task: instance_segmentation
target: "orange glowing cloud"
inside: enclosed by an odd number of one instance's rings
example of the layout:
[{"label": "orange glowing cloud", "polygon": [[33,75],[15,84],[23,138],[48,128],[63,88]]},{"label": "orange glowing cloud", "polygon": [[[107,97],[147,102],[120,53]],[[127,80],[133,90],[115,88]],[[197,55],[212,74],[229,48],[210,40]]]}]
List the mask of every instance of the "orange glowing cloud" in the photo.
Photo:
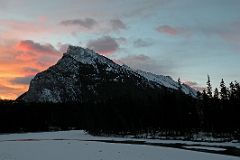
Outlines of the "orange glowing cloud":
[{"label": "orange glowing cloud", "polygon": [[13,42],[7,42],[4,44],[0,44],[0,85],[1,83],[0,90],[0,98],[5,99],[5,98],[10,99],[14,99],[27,90],[29,82],[34,75],[40,71],[44,70],[50,66],[57,62],[61,55],[59,51],[55,47],[50,44],[46,43],[45,44],[37,43],[31,40],[23,40],[25,41]]}]

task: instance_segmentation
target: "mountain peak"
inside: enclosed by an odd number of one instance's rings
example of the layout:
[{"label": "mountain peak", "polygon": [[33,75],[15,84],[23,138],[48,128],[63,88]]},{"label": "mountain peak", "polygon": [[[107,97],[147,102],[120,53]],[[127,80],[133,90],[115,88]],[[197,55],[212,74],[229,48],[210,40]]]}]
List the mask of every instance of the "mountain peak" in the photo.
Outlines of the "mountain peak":
[{"label": "mountain peak", "polygon": [[93,51],[87,48],[87,49],[81,47],[75,46],[71,46],[71,44],[68,48],[66,53],[64,53],[64,55],[68,55],[75,59],[77,61],[81,62],[85,64],[88,63],[92,63],[95,58],[96,60],[96,58],[101,55],[99,55]]},{"label": "mountain peak", "polygon": [[[69,46],[66,53],[63,56],[57,63],[48,69],[36,75],[31,82],[28,91],[17,99],[29,102],[79,102],[98,101],[115,98],[124,97],[122,96],[128,97],[128,94],[144,95],[145,91],[149,91],[149,94],[155,93],[164,86],[171,89],[178,90],[177,84],[178,83],[168,77],[140,71],[136,71],[125,65],[119,66],[121,65],[115,63],[111,60],[89,49],[75,46]],[[190,87],[183,90],[184,93],[193,95]]]},{"label": "mountain peak", "polygon": [[78,62],[85,64],[89,64],[94,65],[97,63],[106,63],[112,66],[115,66],[116,68],[116,64],[111,60],[102,55],[99,54],[88,48],[83,48],[78,46],[74,46],[70,45],[68,48],[66,53],[64,53],[64,56],[69,56],[71,57]]}]

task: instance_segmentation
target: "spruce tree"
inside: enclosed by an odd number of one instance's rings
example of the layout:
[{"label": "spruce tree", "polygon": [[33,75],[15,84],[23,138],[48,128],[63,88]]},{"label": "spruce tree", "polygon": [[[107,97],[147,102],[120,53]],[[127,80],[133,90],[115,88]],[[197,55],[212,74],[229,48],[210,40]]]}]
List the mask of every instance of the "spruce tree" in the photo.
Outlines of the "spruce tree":
[{"label": "spruce tree", "polygon": [[234,85],[236,90],[236,96],[237,100],[240,100],[240,86],[239,82],[235,81]]},{"label": "spruce tree", "polygon": [[235,86],[233,82],[232,81],[229,85],[229,91],[230,99],[232,100],[236,98],[236,90]]},{"label": "spruce tree", "polygon": [[217,88],[215,88],[214,93],[214,99],[219,99],[219,92]]},{"label": "spruce tree", "polygon": [[208,98],[208,96],[205,89],[202,91],[203,102],[204,100],[205,102]]},{"label": "spruce tree", "polygon": [[227,100],[228,98],[227,88],[226,88],[224,80],[222,79],[220,83],[220,96],[221,100]]},{"label": "spruce tree", "polygon": [[211,84],[210,77],[208,74],[207,77],[208,79],[206,83],[207,85],[207,94],[209,98],[212,98],[212,88]]},{"label": "spruce tree", "polygon": [[180,78],[178,78],[178,90],[181,91],[182,91],[182,84]]}]

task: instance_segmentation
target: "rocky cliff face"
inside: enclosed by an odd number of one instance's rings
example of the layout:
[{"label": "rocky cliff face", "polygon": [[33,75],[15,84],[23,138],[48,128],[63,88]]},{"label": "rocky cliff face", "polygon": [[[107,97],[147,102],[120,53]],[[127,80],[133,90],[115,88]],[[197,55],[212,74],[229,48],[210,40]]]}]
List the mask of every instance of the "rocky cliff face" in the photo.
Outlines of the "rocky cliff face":
[{"label": "rocky cliff face", "polygon": [[[79,102],[89,102],[106,101],[113,98],[126,97],[130,95],[146,94],[151,91],[158,90],[164,87],[174,89],[178,88],[172,88],[166,83],[171,83],[176,82],[171,79],[171,81],[165,80],[165,82],[160,84],[161,78],[157,77],[153,78],[149,78],[149,73],[141,71],[137,71],[133,70],[128,67],[119,65],[107,58],[98,54],[91,50],[73,46],[69,46],[67,51],[57,63],[48,69],[36,75],[30,84],[29,90],[18,98],[18,100],[29,102],[52,102],[56,103]],[[193,95],[197,92],[189,87],[186,87],[187,92],[183,91],[184,93]],[[177,82],[173,85],[178,85]]]}]

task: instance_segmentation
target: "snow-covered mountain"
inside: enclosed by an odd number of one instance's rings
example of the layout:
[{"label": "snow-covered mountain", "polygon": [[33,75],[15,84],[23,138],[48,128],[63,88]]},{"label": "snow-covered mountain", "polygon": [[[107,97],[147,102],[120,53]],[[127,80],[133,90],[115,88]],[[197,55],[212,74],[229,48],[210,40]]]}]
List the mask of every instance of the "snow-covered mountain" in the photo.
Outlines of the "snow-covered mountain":
[{"label": "snow-covered mountain", "polygon": [[178,82],[174,81],[170,76],[158,75],[154,74],[150,72],[146,72],[141,70],[136,70],[136,72],[150,81],[157,83],[160,86],[164,86],[168,88],[170,88],[176,90],[181,89],[184,93],[192,96],[195,97],[197,96],[197,91],[189,86],[185,84],[184,83],[180,86]]},{"label": "snow-covered mountain", "polygon": [[[63,54],[63,57],[54,65],[48,69],[37,74],[31,82],[30,85],[29,90],[17,99],[28,102],[85,102],[101,101],[116,98],[127,97],[130,95],[139,95],[151,93],[164,87],[166,87],[170,90],[179,90],[178,83],[168,76],[156,75],[155,74],[138,70],[134,70],[125,65],[120,65],[105,57],[96,53],[92,50],[74,46],[69,46],[67,52]],[[186,94],[196,97],[196,91],[188,86],[186,85],[182,85],[182,91]]]}]

